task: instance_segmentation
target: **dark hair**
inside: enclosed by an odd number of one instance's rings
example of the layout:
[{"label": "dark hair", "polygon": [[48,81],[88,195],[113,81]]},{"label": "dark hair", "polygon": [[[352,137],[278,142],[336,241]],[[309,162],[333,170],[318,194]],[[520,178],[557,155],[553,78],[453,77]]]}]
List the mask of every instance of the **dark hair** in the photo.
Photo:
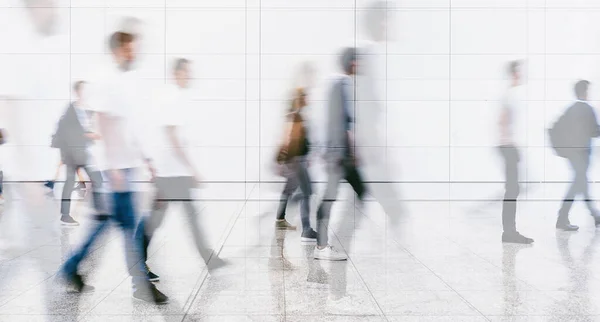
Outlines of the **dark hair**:
[{"label": "dark hair", "polygon": [[507,70],[510,76],[512,76],[516,74],[518,70],[518,69],[522,64],[523,63],[519,60],[513,60],[515,61],[511,61],[508,65],[508,70]]},{"label": "dark hair", "polygon": [[584,99],[588,92],[588,89],[590,82],[586,80],[580,80],[575,84],[574,89],[577,99]]},{"label": "dark hair", "polygon": [[353,62],[357,60],[357,53],[356,48],[350,47],[343,49],[341,56],[340,57],[340,62],[344,72],[349,73],[351,72],[352,65],[352,61]]},{"label": "dark hair", "polygon": [[189,60],[185,58],[179,58],[177,59],[176,60],[173,69],[174,73],[175,72],[182,70],[186,64],[190,63],[190,60]]},{"label": "dark hair", "polygon": [[73,86],[73,90],[76,92],[78,92],[85,83],[86,85],[86,82],[81,80],[76,82],[75,82]]},{"label": "dark hair", "polygon": [[128,43],[134,42],[135,38],[136,37],[132,34],[123,32],[115,32],[110,36],[109,45],[111,50],[114,51],[119,48]]}]

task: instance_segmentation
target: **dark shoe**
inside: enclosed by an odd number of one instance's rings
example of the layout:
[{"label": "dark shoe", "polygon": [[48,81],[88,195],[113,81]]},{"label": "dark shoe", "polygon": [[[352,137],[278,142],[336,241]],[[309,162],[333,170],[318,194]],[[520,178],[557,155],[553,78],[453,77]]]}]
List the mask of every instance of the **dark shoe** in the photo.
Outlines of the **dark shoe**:
[{"label": "dark shoe", "polygon": [[502,235],[502,242],[505,243],[529,244],[530,244],[534,242],[534,240],[530,238],[526,237],[517,232],[509,232],[511,233],[504,232]]},{"label": "dark shoe", "polygon": [[304,232],[303,230],[303,232],[301,236],[301,241],[304,242],[316,242],[317,238],[317,234],[312,228]]},{"label": "dark shoe", "polygon": [[280,219],[282,220],[276,220],[275,225],[275,226],[277,229],[286,230],[296,230],[296,226],[291,225],[291,224],[284,219]]},{"label": "dark shoe", "polygon": [[600,214],[596,213],[591,215],[593,216],[591,217],[593,217],[595,222],[595,226],[598,227],[600,226]]},{"label": "dark shoe", "polygon": [[157,289],[153,284],[150,283],[144,287],[136,289],[133,295],[134,298],[140,300],[147,302],[158,304],[164,304],[168,303],[168,297]]},{"label": "dark shoe", "polygon": [[61,224],[67,226],[79,226],[79,223],[73,219],[70,215],[63,215],[60,220],[61,220]]},{"label": "dark shoe", "polygon": [[78,274],[73,274],[75,275],[67,275],[63,277],[65,284],[69,287],[69,291],[73,292],[82,293],[87,293],[92,292],[96,289],[92,286],[84,284],[83,278],[82,276]]},{"label": "dark shoe", "polygon": [[559,229],[565,231],[577,231],[579,228],[579,226],[570,224],[570,222],[557,221],[556,225],[556,229]]},{"label": "dark shoe", "polygon": [[44,183],[44,186],[49,189],[52,190],[54,189],[54,186],[55,182],[50,180]]},{"label": "dark shoe", "polygon": [[160,277],[156,274],[149,270],[148,269],[147,274],[148,280],[151,282],[158,282],[160,279]]}]

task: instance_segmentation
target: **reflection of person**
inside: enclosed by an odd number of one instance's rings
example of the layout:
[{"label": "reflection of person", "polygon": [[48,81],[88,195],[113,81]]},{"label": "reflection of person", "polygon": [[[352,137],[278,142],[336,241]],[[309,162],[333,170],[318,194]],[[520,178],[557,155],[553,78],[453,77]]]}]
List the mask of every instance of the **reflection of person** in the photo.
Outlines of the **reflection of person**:
[{"label": "reflection of person", "polygon": [[[185,118],[194,112],[191,108],[191,100],[189,96],[189,87],[191,76],[190,63],[187,59],[181,58],[176,61],[173,70],[175,84],[168,84],[164,90],[156,115],[156,135],[155,142],[157,149],[155,160],[156,172],[156,194],[151,215],[147,218],[143,218],[138,226],[136,233],[136,240],[141,244],[142,250],[143,264],[147,259],[147,251],[155,231],[162,223],[169,205],[173,202],[182,202],[189,219],[189,226],[192,232],[197,249],[207,265],[212,269],[224,266],[225,262],[216,256],[207,248],[207,244],[199,228],[199,215],[192,198],[192,191],[200,183],[200,177],[189,155],[189,130]],[[160,277],[146,267],[148,278],[152,281],[158,281]]]},{"label": "reflection of person", "polygon": [[303,88],[298,88],[293,99],[291,108],[287,117],[284,141],[283,146],[285,150],[285,160],[282,160],[287,181],[282,193],[279,207],[277,213],[276,227],[280,229],[295,229],[295,226],[290,225],[285,219],[287,203],[295,190],[299,187],[302,193],[301,202],[301,214],[302,228],[301,241],[316,241],[316,232],[310,227],[310,200],[312,193],[312,185],[308,169],[308,162],[307,158],[310,148],[308,134],[301,111],[306,105],[306,94]]},{"label": "reflection of person", "polygon": [[578,230],[579,227],[570,223],[569,218],[569,213],[575,197],[580,194],[582,195],[590,214],[595,220],[596,227],[600,225],[600,214],[594,204],[594,202],[589,195],[589,191],[587,173],[590,165],[591,145],[591,139],[600,136],[600,127],[597,122],[596,115],[592,106],[587,102],[589,82],[583,80],[576,83],[575,90],[577,101],[567,109],[564,115],[568,130],[564,135],[568,135],[570,143],[566,156],[573,170],[574,175],[573,180],[564,198],[561,206],[556,224],[556,228],[561,230],[572,231]]},{"label": "reflection of person", "polygon": [[134,240],[135,213],[131,177],[138,166],[140,157],[146,160],[149,168],[153,174],[153,169],[149,161],[142,152],[141,141],[137,138],[134,110],[139,98],[137,88],[138,81],[131,69],[137,55],[135,35],[115,31],[110,38],[110,47],[115,64],[101,70],[99,75],[90,83],[91,89],[90,109],[96,113],[99,131],[104,143],[104,175],[108,180],[110,187],[110,213],[107,207],[103,214],[98,215],[90,234],[82,246],[63,266],[62,274],[75,290],[81,292],[92,288],[84,284],[83,279],[78,273],[79,264],[89,253],[91,246],[108,226],[109,219],[114,220],[121,228],[126,245],[126,258],[128,270],[133,278],[134,289],[133,297],[145,301],[159,304],[168,302],[168,298],[149,281],[142,263],[141,251]]},{"label": "reflection of person", "polygon": [[353,103],[352,76],[356,74],[357,66],[356,48],[346,48],[341,55],[341,64],[344,71],[344,75],[335,80],[328,96],[326,152],[325,157],[327,164],[328,181],[322,202],[317,211],[317,245],[314,252],[315,259],[330,260],[346,260],[348,256],[328,244],[328,231],[331,208],[337,197],[340,180],[345,179],[352,187],[361,201],[364,197],[365,189],[361,175],[357,168],[357,160],[355,151],[353,127],[354,119],[353,114],[354,110]]},{"label": "reflection of person", "polygon": [[502,220],[503,228],[502,241],[509,243],[529,244],[533,243],[533,239],[525,237],[518,232],[516,226],[516,221],[517,199],[519,195],[519,191],[520,161],[520,157],[522,148],[527,146],[525,140],[526,136],[524,120],[526,120],[526,111],[522,110],[520,102],[518,97],[518,93],[521,89],[521,74],[519,61],[514,61],[509,64],[509,72],[511,79],[511,84],[505,95],[502,104],[499,123],[500,135],[500,143],[499,148],[504,162],[505,184],[505,192],[502,209]]}]

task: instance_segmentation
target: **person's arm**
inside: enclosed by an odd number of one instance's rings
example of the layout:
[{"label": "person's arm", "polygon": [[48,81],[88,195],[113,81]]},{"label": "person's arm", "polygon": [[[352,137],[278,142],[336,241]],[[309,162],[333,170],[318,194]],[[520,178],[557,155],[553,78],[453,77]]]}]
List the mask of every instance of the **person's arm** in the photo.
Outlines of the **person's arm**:
[{"label": "person's arm", "polygon": [[500,115],[500,116],[498,124],[499,124],[500,136],[502,140],[510,138],[509,127],[511,115],[510,109],[505,105],[504,104],[501,110]]},{"label": "person's arm", "polygon": [[342,105],[344,112],[345,117],[348,118],[344,122],[346,125],[346,132],[349,150],[350,154],[357,163],[357,157],[355,149],[355,143],[353,129],[354,122],[352,106],[350,103],[351,95],[348,90],[348,86],[345,80],[343,80],[341,85]]},{"label": "person's arm", "polygon": [[589,129],[590,137],[599,137],[600,135],[600,126],[598,123],[594,109],[590,104],[589,106],[589,116],[587,117],[589,124]]}]

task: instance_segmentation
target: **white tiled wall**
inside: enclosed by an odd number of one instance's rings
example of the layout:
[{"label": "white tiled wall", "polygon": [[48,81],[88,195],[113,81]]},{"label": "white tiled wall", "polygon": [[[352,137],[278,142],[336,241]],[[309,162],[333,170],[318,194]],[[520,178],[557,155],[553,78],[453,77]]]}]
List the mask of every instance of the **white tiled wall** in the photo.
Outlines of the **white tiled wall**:
[{"label": "white tiled wall", "polygon": [[[502,179],[499,158],[494,148],[498,101],[507,82],[504,75],[506,62],[517,57],[526,59],[530,106],[528,142],[546,180],[563,180],[569,177],[566,167],[545,145],[545,130],[573,98],[571,87],[575,80],[583,77],[600,84],[600,1],[586,0],[402,0],[388,13],[395,19],[387,48],[387,79],[382,85],[387,98],[387,153],[400,163],[394,166],[402,170],[389,179],[425,182],[468,181],[497,181]],[[50,99],[69,99],[68,88],[72,81],[84,78],[89,68],[100,62],[105,51],[105,38],[123,16],[132,15],[144,20],[143,54],[139,67],[147,84],[161,84],[174,57],[188,57],[194,62],[194,98],[198,103],[196,131],[198,146],[193,153],[206,179],[213,181],[238,181],[279,180],[268,167],[281,129],[281,116],[286,107],[285,96],[294,67],[303,60],[312,60],[318,68],[318,84],[312,96],[314,114],[320,117],[329,77],[337,70],[337,54],[341,48],[363,38],[363,13],[370,0],[61,0],[62,33],[69,36],[69,45],[59,54],[52,55],[52,71],[47,71],[60,86]],[[20,1],[0,1],[2,16],[8,15]],[[46,179],[52,166],[32,170],[36,180]],[[323,180],[323,170],[316,168],[313,179]],[[40,141],[39,156],[51,155]],[[600,176],[593,167],[593,179]],[[592,99],[600,98],[592,91]]]}]

